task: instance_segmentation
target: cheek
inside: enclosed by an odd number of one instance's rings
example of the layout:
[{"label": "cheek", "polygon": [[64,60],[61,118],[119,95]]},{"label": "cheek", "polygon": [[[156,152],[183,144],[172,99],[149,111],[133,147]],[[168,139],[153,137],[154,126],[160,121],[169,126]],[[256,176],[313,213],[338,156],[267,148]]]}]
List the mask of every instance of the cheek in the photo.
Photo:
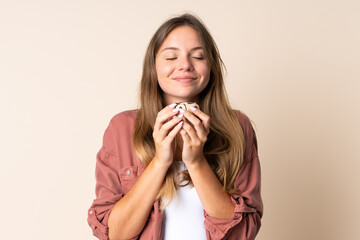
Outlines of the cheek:
[{"label": "cheek", "polygon": [[202,64],[204,65],[199,66],[199,71],[202,76],[206,79],[208,79],[210,76],[210,69],[207,64]]},{"label": "cheek", "polygon": [[158,78],[164,77],[168,77],[173,72],[174,68],[169,64],[166,64],[158,63],[156,65],[156,70]]}]

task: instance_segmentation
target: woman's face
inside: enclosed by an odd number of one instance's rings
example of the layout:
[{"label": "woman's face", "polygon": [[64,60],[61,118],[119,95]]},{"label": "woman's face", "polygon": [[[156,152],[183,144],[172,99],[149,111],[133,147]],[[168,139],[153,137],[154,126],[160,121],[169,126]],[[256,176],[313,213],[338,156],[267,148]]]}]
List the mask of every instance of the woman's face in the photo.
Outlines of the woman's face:
[{"label": "woman's face", "polygon": [[158,80],[160,87],[163,91],[163,96],[167,105],[176,102],[181,102],[196,101],[198,94],[208,85],[210,74],[210,69],[204,55],[204,51],[197,32],[192,28],[188,26],[180,26],[171,31],[161,46],[156,56],[156,69]]}]

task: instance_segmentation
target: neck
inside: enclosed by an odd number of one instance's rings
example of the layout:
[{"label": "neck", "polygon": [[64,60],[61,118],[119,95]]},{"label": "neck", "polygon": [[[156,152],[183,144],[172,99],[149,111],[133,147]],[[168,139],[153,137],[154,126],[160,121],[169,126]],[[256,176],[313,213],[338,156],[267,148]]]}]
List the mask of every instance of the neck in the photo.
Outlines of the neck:
[{"label": "neck", "polygon": [[173,103],[186,102],[196,102],[197,104],[198,100],[198,97],[196,96],[197,97],[187,98],[177,98],[168,96],[164,96],[164,98],[166,105],[169,105]]}]

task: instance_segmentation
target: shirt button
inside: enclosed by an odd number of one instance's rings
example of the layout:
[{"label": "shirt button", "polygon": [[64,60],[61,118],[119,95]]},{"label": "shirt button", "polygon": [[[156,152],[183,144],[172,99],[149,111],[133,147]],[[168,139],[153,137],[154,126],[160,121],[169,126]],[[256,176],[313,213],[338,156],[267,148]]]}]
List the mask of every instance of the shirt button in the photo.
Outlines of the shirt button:
[{"label": "shirt button", "polygon": [[130,171],[128,169],[126,172],[126,175],[130,175]]},{"label": "shirt button", "polygon": [[89,212],[90,216],[93,212],[91,209]]}]

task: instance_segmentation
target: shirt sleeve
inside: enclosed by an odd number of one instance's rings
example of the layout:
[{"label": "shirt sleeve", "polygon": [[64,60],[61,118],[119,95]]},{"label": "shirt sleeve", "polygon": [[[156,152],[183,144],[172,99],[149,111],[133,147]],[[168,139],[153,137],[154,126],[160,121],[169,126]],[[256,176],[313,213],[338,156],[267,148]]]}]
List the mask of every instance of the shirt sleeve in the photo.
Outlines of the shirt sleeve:
[{"label": "shirt sleeve", "polygon": [[95,189],[96,197],[88,211],[88,223],[92,230],[94,235],[101,240],[108,240],[108,219],[112,208],[125,194],[120,180],[119,171],[120,166],[118,157],[116,153],[116,145],[117,141],[115,133],[116,128],[111,120],[109,125],[105,131],[103,138],[103,144],[96,157],[96,164],[95,171],[96,185]]},{"label": "shirt sleeve", "polygon": [[88,223],[92,229],[94,235],[101,240],[108,240],[108,218],[111,210],[114,205],[122,198],[124,194],[121,186],[118,174],[114,165],[117,158],[114,154],[106,150],[107,149],[103,146],[98,153],[97,157],[95,174],[96,180],[96,198],[93,202],[88,212]]},{"label": "shirt sleeve", "polygon": [[238,188],[238,193],[230,196],[235,207],[234,212],[231,218],[227,220],[218,219],[210,216],[204,211],[205,220],[204,224],[206,229],[207,239],[218,240],[218,239],[241,240],[248,240],[255,239],[261,225],[261,219],[263,212],[263,206],[260,189],[261,179],[260,163],[257,151],[257,142],[254,130],[249,122],[250,127],[248,134],[247,144],[244,155],[244,161],[236,179],[236,184]]}]

